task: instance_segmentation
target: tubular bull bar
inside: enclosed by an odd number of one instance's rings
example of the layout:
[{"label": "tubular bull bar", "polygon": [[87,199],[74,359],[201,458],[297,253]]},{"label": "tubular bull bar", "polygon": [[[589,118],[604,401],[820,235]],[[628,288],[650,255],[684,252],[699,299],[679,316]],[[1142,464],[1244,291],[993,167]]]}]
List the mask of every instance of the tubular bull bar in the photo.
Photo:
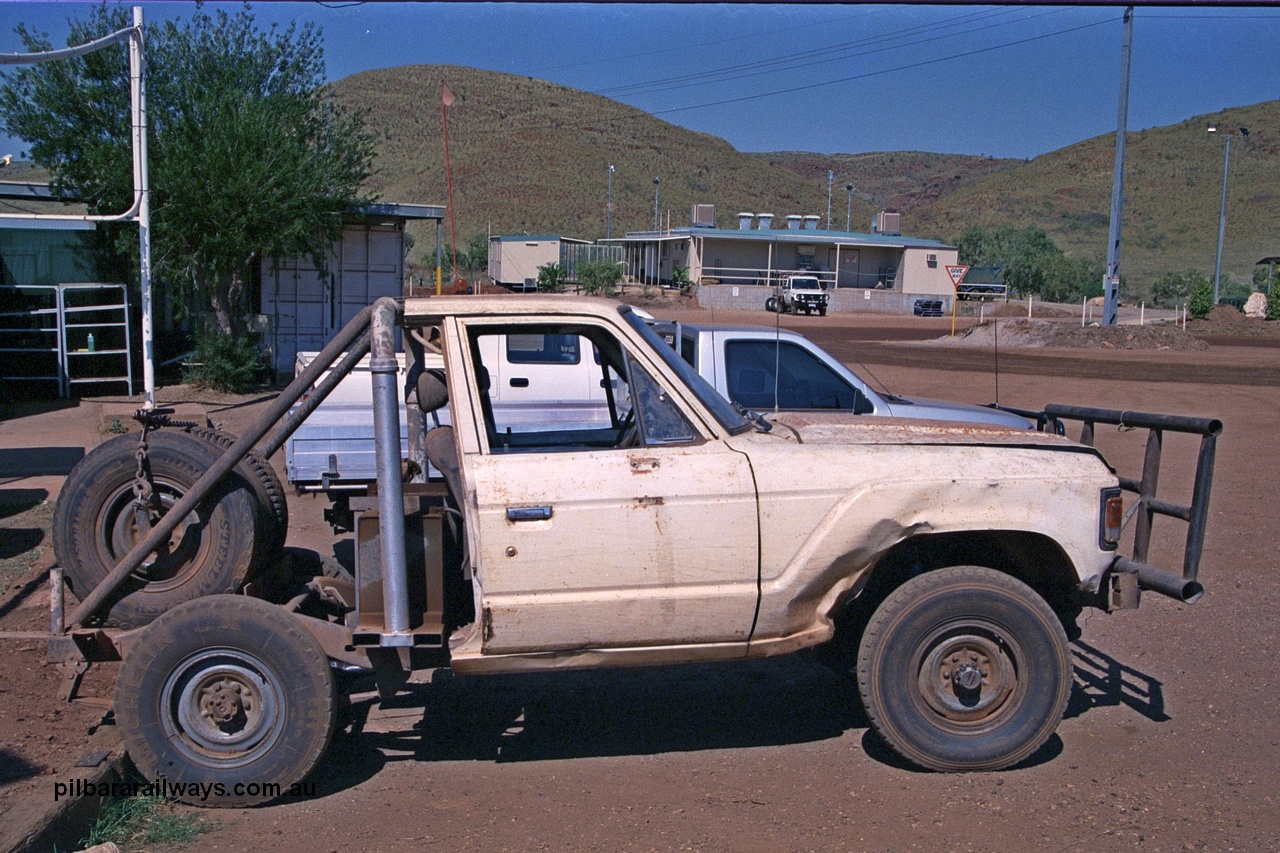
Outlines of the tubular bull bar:
[{"label": "tubular bull bar", "polygon": [[[1202,554],[1212,483],[1217,438],[1224,428],[1221,420],[1213,419],[1050,404],[1036,418],[1039,430],[1065,434],[1063,421],[1081,421],[1080,443],[1094,447],[1095,425],[1101,424],[1148,430],[1142,473],[1139,479],[1118,476],[1121,489],[1138,495],[1138,500],[1127,512],[1124,519],[1125,526],[1136,515],[1132,557],[1117,556],[1111,570],[1110,604],[1115,608],[1136,606],[1138,590],[1143,589],[1160,593],[1186,603],[1194,603],[1203,595],[1204,589],[1197,579]],[[1164,435],[1167,431],[1201,435],[1190,505],[1183,505],[1160,499],[1157,494]],[[1180,519],[1188,524],[1181,575],[1147,564],[1154,518],[1157,514]]]}]

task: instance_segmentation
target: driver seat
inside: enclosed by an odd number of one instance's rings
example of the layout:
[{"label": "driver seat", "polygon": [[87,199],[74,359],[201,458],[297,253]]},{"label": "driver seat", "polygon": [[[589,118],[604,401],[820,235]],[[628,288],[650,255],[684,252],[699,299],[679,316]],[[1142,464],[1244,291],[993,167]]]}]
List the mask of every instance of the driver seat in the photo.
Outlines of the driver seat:
[{"label": "driver seat", "polygon": [[[437,425],[426,432],[423,441],[425,454],[429,462],[443,475],[451,495],[460,512],[464,505],[458,453],[453,428],[449,425]],[[418,407],[426,414],[433,414],[448,403],[448,391],[443,372],[438,370],[427,370],[420,375],[417,382]]]}]

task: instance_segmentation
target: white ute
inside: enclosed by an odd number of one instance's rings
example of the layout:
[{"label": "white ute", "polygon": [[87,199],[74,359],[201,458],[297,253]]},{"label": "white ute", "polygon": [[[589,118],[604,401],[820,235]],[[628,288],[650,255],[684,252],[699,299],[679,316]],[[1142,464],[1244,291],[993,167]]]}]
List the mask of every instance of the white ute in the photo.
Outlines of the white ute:
[{"label": "white ute", "polygon": [[[839,623],[857,633],[857,684],[871,723],[893,749],[918,766],[945,771],[995,770],[1019,764],[1042,748],[1062,719],[1073,682],[1069,646],[1082,610],[1136,608],[1143,589],[1194,602],[1203,592],[1197,578],[1208,505],[1218,420],[1049,406],[1045,418],[1082,422],[1081,443],[1048,431],[934,421],[870,418],[844,410],[744,414],[719,394],[627,305],[578,297],[382,299],[354,319],[240,439],[163,422],[163,412],[146,415],[148,443],[124,435],[92,450],[70,473],[55,511],[53,543],[79,604],[65,616],[58,607],[48,657],[80,673],[89,661],[122,659],[114,692],[115,721],[133,761],[148,780],[164,778],[179,798],[208,805],[244,806],[284,794],[321,764],[337,718],[341,692],[370,675],[385,699],[397,695],[411,670],[447,667],[457,676],[762,658],[828,643]],[[282,577],[278,551],[254,545],[284,542],[253,447],[270,457],[300,420],[288,410],[311,388],[320,399],[368,351],[377,462],[376,493],[354,503],[354,565],[313,577]],[[607,417],[574,415],[516,432],[493,402],[492,339],[568,340],[593,357]],[[1094,425],[1118,424],[1202,436],[1194,492],[1187,506],[1156,496],[1160,442],[1149,444],[1141,477],[1120,477],[1091,444]],[[1184,566],[1174,573],[1145,562],[1156,513],[1188,521]],[[393,343],[398,332],[406,344],[401,374]],[[410,460],[400,459],[402,416]],[[1126,514],[1122,492],[1138,495]],[[331,383],[320,379],[338,358]],[[447,403],[452,423],[436,418]]]}]

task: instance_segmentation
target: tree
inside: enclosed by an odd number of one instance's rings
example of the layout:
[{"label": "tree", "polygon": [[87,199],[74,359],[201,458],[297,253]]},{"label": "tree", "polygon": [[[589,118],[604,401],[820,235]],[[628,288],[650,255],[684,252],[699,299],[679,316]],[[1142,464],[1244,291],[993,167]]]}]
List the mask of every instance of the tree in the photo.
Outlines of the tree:
[{"label": "tree", "polygon": [[553,262],[538,267],[538,291],[549,293],[559,293],[564,291],[564,270],[559,263]]},{"label": "tree", "polygon": [[1191,294],[1193,284],[1197,278],[1204,278],[1197,273],[1192,271],[1186,273],[1168,272],[1155,281],[1152,286],[1152,298],[1155,305],[1168,308],[1186,304]]},{"label": "tree", "polygon": [[1214,306],[1212,288],[1212,283],[1205,277],[1195,272],[1190,286],[1188,311],[1193,318],[1200,319],[1207,317]]},{"label": "tree", "polygon": [[1044,230],[1033,227],[1021,229],[1009,224],[1003,224],[989,231],[981,226],[969,226],[957,242],[960,262],[973,265],[1000,265],[1003,269],[1004,283],[1013,291],[1023,294],[1034,293],[1052,301],[1074,301],[1097,290],[1089,279],[1101,281],[1102,271],[1087,260],[1067,257]]},{"label": "tree", "polygon": [[605,258],[580,262],[576,269],[576,276],[583,293],[589,295],[612,296],[615,288],[622,276],[623,266],[616,261]]},{"label": "tree", "polygon": [[[259,29],[248,7],[231,17],[221,10],[211,16],[198,7],[188,22],[166,22],[147,31],[149,154],[154,278],[172,291],[193,290],[208,302],[220,333],[240,337],[247,332],[246,286],[255,265],[263,258],[309,255],[322,267],[326,246],[341,234],[341,213],[373,199],[360,195],[359,187],[372,171],[373,140],[360,115],[336,107],[327,91],[320,31],[312,26]],[[27,141],[33,161],[50,171],[57,192],[85,200],[93,213],[116,213],[129,207],[132,192],[127,59],[122,45],[75,59],[28,66],[4,76],[0,89],[0,118],[11,133]],[[67,44],[78,45],[129,25],[127,8],[103,6],[72,25]],[[29,52],[52,49],[46,37],[19,26],[16,30]],[[116,251],[136,253],[136,231],[117,228]]]}]

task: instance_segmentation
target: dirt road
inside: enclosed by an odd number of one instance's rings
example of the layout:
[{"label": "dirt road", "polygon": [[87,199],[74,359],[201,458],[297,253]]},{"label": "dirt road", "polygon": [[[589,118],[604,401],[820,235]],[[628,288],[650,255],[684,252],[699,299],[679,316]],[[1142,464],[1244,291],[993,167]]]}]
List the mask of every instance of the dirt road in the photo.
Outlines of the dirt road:
[{"label": "dirt road", "polygon": [[[1049,745],[1019,769],[949,776],[904,767],[868,729],[852,678],[817,653],[734,666],[464,679],[441,673],[389,708],[359,696],[315,780],[317,796],[264,808],[200,813],[211,825],[198,850],[673,850],[1267,850],[1280,835],[1280,736],[1274,724],[1280,602],[1275,490],[1280,478],[1280,347],[1216,345],[1205,353],[1002,352],[998,395],[1006,404],[1037,408],[1049,402],[1213,416],[1224,420],[1202,576],[1208,593],[1193,607],[1148,594],[1140,610],[1084,618],[1082,639],[1073,645],[1076,681],[1066,719]],[[859,360],[892,390],[979,402],[991,401],[995,382],[983,353],[932,350],[841,327],[840,318],[786,318],[851,364]],[[1170,435],[1162,484],[1181,500],[1189,493],[1189,445]],[[1099,444],[1122,470],[1140,464],[1140,434],[1100,430]],[[323,536],[319,501],[291,503],[294,545]],[[1179,565],[1182,524],[1161,519],[1153,563]],[[254,414],[247,408],[222,413],[228,429]]]}]

